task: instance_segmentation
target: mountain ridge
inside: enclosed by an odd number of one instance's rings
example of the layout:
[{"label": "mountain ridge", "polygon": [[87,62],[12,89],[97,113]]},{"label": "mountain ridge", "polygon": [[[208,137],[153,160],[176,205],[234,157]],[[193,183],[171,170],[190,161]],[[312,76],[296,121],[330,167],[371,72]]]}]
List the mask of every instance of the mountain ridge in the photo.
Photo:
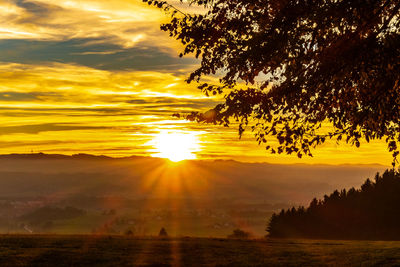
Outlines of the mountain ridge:
[{"label": "mountain ridge", "polygon": [[[38,153],[20,153],[0,154],[0,160],[5,159],[20,160],[18,159],[41,160],[84,160],[118,160],[141,159],[145,159],[162,160],[169,161],[168,159],[156,157],[146,156],[142,156],[134,155],[122,157],[115,157],[103,155],[96,155],[84,153],[79,153],[70,155],[64,154],[49,154],[40,152]],[[252,164],[254,165],[261,164],[279,166],[324,166],[335,167],[333,166],[342,167],[350,166],[369,167],[373,166],[375,167],[390,168],[390,165],[383,165],[378,163],[358,164],[337,164],[315,163],[290,163],[286,164],[280,163],[272,163],[259,161],[253,162],[241,161],[233,159],[193,159],[189,160],[184,160],[181,162],[217,162],[215,163],[223,162],[243,164]]]}]

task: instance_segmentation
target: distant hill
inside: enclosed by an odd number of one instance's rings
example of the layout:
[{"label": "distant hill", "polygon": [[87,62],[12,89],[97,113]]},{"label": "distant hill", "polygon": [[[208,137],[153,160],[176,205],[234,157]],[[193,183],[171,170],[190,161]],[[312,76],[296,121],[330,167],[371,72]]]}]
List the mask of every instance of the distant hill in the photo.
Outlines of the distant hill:
[{"label": "distant hill", "polygon": [[352,188],[348,190],[335,191],[329,195],[325,195],[322,200],[313,199],[308,208],[300,207],[283,210],[278,214],[273,214],[270,220],[268,228],[270,237],[298,238],[341,239],[361,239],[384,240],[400,240],[400,229],[399,225],[400,217],[400,173],[393,170],[387,170],[381,175],[376,175],[374,181],[367,179],[362,185],[360,189]]},{"label": "distant hill", "polygon": [[271,203],[280,203],[305,204],[314,196],[320,197],[336,188],[357,186],[367,177],[385,169],[382,165],[300,165],[283,165],[263,163],[245,163],[228,160],[186,161],[177,165],[169,164],[168,160],[148,157],[138,157],[114,158],[81,154],[71,156],[40,154],[22,154],[0,155],[0,197],[27,197],[52,196],[53,198],[77,195],[94,196],[105,196],[115,195],[133,198],[150,197],[165,197],[214,198],[229,198],[246,201],[256,200]]},{"label": "distant hill", "polygon": [[[195,160],[173,163],[165,159],[146,157],[137,157],[115,158],[82,154],[72,156],[39,154],[0,155],[0,232],[27,232],[26,228],[36,233],[59,233],[124,232],[129,230],[143,234],[153,233],[157,234],[161,227],[166,227],[168,234],[188,236],[219,236],[225,237],[235,229],[242,229],[257,236],[265,235],[265,224],[269,217],[275,212],[293,205],[305,205],[314,196],[321,197],[337,188],[357,186],[367,177],[385,169],[385,166],[373,165],[356,166],[352,165],[282,165],[263,163],[246,163],[229,160]],[[74,218],[59,220],[47,220],[48,215],[42,217],[44,207],[51,207],[61,211],[67,206],[86,211],[85,215]],[[26,220],[31,214],[35,215],[35,220]],[[45,209],[46,213],[53,214],[53,210]],[[114,210],[115,214],[111,216],[109,210]]]},{"label": "distant hill", "polygon": [[85,211],[72,207],[58,208],[60,207],[50,207],[46,206],[38,209],[34,211],[23,215],[20,219],[23,220],[31,222],[41,221],[45,221],[58,220],[74,218],[85,215]]}]

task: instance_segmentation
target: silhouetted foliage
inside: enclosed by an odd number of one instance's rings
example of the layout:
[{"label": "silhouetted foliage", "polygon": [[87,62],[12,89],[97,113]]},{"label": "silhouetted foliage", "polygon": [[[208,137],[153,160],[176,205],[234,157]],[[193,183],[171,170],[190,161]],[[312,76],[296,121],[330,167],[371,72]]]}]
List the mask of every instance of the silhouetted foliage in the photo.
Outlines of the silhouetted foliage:
[{"label": "silhouetted foliage", "polygon": [[167,232],[164,227],[162,228],[161,229],[159,233],[159,237],[167,237],[168,236]]},{"label": "silhouetted foliage", "polygon": [[134,235],[134,231],[131,229],[129,229],[125,231],[125,235],[129,236],[133,236]]},{"label": "silhouetted foliage", "polygon": [[[295,153],[299,157],[312,154],[310,150],[330,138],[339,141],[343,139],[359,148],[361,139],[369,140],[385,138],[389,148],[395,158],[399,154],[397,144],[400,138],[400,96],[399,91],[400,59],[400,0],[320,0],[316,1],[304,0],[194,0],[180,1],[204,7],[204,12],[188,14],[183,12],[164,1],[142,0],[171,14],[171,21],[160,27],[184,45],[183,55],[192,54],[201,59],[201,66],[190,75],[188,82],[197,81],[201,90],[208,95],[225,93],[225,102],[205,113],[195,112],[187,116],[188,119],[228,126],[233,121],[239,121],[239,135],[243,133],[246,127],[251,127],[259,144],[265,144],[267,150],[273,153]],[[217,84],[202,83],[203,77],[217,74],[222,76]],[[278,143],[266,144],[269,136],[277,139]],[[329,122],[333,127],[322,129],[322,122]],[[240,85],[243,81],[247,88]]]},{"label": "silhouetted foliage", "polygon": [[252,236],[251,235],[250,233],[240,229],[235,229],[232,234],[228,236],[228,238],[237,239],[248,239]]},{"label": "silhouetted foliage", "polygon": [[386,170],[381,177],[378,173],[373,182],[368,178],[359,190],[352,188],[349,190],[335,191],[329,196],[325,195],[323,200],[313,199],[308,208],[300,207],[283,210],[278,214],[273,214],[271,218],[267,229],[270,237],[297,238],[321,238],[344,239],[364,239],[387,240],[400,240],[400,229],[399,225],[400,217],[400,173],[393,170]]}]

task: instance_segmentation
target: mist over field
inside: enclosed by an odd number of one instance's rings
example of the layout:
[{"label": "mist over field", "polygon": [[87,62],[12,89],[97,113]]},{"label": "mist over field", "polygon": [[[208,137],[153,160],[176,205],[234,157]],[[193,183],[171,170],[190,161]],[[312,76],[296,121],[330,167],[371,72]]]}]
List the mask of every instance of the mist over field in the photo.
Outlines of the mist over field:
[{"label": "mist over field", "polygon": [[365,179],[373,177],[376,172],[385,170],[385,166],[375,165],[279,165],[264,163],[245,163],[219,160],[201,161],[197,160],[175,163],[162,159],[147,157],[110,158],[87,155],[64,156],[59,155],[31,154],[29,155],[4,155],[0,157],[0,232],[7,233],[109,233],[144,235],[157,235],[161,227],[165,227],[170,235],[185,236],[226,236],[237,228],[245,229],[257,236],[264,236],[268,220],[272,213],[291,206],[306,205],[315,197],[320,198],[336,189],[355,187],[359,187]]}]

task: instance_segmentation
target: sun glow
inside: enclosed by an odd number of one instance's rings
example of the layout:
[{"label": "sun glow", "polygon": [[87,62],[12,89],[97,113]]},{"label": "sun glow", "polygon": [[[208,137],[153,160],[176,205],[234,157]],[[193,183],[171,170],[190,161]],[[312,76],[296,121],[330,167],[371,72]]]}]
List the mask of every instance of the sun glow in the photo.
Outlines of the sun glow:
[{"label": "sun glow", "polygon": [[162,131],[151,141],[151,145],[155,148],[156,153],[151,156],[156,157],[166,158],[174,162],[178,162],[183,160],[192,159],[196,159],[196,152],[200,151],[200,146],[198,137],[196,134],[189,132],[174,132]]}]

